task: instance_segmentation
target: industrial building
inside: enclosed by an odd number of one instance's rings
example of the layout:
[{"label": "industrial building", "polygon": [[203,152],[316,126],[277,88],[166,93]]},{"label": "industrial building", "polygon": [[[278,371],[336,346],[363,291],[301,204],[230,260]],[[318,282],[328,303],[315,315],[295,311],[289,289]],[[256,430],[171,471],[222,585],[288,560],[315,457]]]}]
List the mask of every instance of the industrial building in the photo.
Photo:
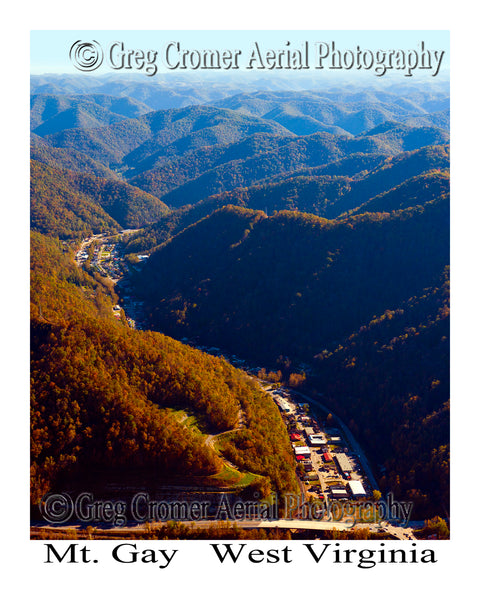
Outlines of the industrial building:
[{"label": "industrial building", "polygon": [[330,492],[332,499],[337,499],[335,500],[344,499],[348,499],[349,497],[348,491],[343,487],[340,486],[330,487]]},{"label": "industrial building", "polygon": [[342,453],[338,453],[335,458],[339,467],[343,474],[350,474],[353,470],[354,472],[354,467],[349,459],[346,455]]},{"label": "industrial building", "polygon": [[332,436],[330,436],[330,441],[332,444],[341,445],[343,442],[342,438],[340,436],[334,435]]},{"label": "industrial building", "polygon": [[347,483],[350,490],[352,497],[352,498],[356,499],[357,498],[364,497],[367,495],[365,490],[361,481],[357,480],[352,480]]},{"label": "industrial building", "polygon": [[323,434],[310,434],[312,435],[308,435],[308,440],[310,445],[315,446],[320,446],[325,444],[326,440]]},{"label": "industrial building", "polygon": [[274,396],[275,399],[281,411],[288,413],[290,413],[291,412],[291,408],[289,404],[286,400],[281,397],[278,396]]}]

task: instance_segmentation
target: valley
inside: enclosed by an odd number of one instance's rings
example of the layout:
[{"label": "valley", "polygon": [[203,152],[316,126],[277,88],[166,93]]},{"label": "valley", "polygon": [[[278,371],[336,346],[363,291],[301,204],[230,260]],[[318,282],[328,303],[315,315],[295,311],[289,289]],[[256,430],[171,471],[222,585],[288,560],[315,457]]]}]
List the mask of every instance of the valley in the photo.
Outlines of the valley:
[{"label": "valley", "polygon": [[[81,78],[59,91],[60,80],[46,78],[33,85],[31,154],[32,314],[32,504],[56,491],[78,492],[86,485],[97,494],[131,495],[139,489],[172,498],[206,496],[217,506],[223,492],[242,501],[277,496],[279,506],[300,492],[307,504],[372,501],[390,497],[413,505],[413,521],[449,517],[449,159],[448,90],[440,85],[429,88],[294,90],[223,90],[216,98],[179,86],[176,99],[165,89],[122,84],[79,93]],[[387,518],[388,525],[370,524],[362,535],[412,536]],[[318,449],[311,436],[322,437]]]},{"label": "valley", "polygon": [[[301,495],[286,498],[285,519],[240,518],[235,524],[243,528],[275,528],[347,531],[354,527],[378,533],[385,532],[400,539],[415,539],[413,530],[409,522],[398,524],[398,517],[392,520],[389,515],[379,519],[376,513],[362,516],[362,499],[372,497],[372,491],[379,488],[365,454],[344,421],[318,400],[278,384],[272,385],[259,378],[262,367],[250,365],[238,356],[232,356],[218,348],[202,346],[183,338],[181,342],[222,359],[239,368],[260,384],[263,391],[270,395],[279,409],[288,430],[297,462],[297,474]],[[120,295],[120,303],[112,307],[113,316],[134,330],[146,327],[143,302],[131,297],[132,289],[128,282],[129,270],[137,271],[137,267],[126,264],[124,252],[126,241],[136,230],[124,230],[112,237],[102,232],[82,240],[75,256],[75,262],[80,267],[92,269],[115,284]],[[180,520],[188,526],[204,528],[223,523],[219,519],[226,490],[235,491],[235,486],[225,488],[221,497],[208,485],[196,483],[191,489],[178,483],[157,489],[163,499],[174,493],[174,497],[203,497],[210,510],[198,521]],[[245,416],[240,409],[236,429],[205,437],[205,444],[217,452],[215,445],[221,447],[221,437],[245,428]],[[117,527],[118,532],[137,533],[145,526],[137,525],[133,528]],[[236,465],[222,457],[225,468],[232,472],[240,472]],[[244,476],[236,485],[244,486],[253,479]],[[349,501],[348,512],[338,501]],[[142,263],[149,256],[141,255],[136,258]],[[331,421],[328,430],[323,423],[327,417]],[[97,533],[103,529],[101,521],[96,528]],[[109,491],[121,492],[110,484]],[[154,519],[150,527],[161,526]],[[295,448],[300,448],[305,456],[300,456]],[[312,508],[306,501],[308,496],[313,503]],[[358,482],[355,488],[350,485],[349,481]],[[271,513],[278,516],[278,506]],[[35,533],[41,532],[39,526],[35,525]],[[339,430],[332,426],[332,422],[338,424]],[[351,508],[352,501],[354,507],[358,504],[357,511]],[[320,438],[313,442],[313,436]]]}]

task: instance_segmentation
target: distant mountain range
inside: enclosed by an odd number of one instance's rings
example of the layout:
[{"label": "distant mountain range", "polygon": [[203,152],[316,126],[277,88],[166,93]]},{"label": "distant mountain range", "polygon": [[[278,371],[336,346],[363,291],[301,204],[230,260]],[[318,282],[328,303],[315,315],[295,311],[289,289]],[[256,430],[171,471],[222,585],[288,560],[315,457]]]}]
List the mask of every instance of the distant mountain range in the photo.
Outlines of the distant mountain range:
[{"label": "distant mountain range", "polygon": [[91,128],[104,126],[128,118],[135,118],[152,111],[149,107],[142,103],[126,97],[119,97],[97,94],[79,96],[69,95],[31,95],[31,128],[34,133],[42,136],[73,128]]},{"label": "distant mountain range", "polygon": [[[56,167],[64,167],[105,177],[118,177],[161,199],[172,208],[193,204],[211,195],[256,184],[264,180],[326,165],[358,153],[378,154],[389,156],[427,146],[448,143],[448,99],[441,95],[435,100],[428,94],[414,96],[410,99],[390,92],[362,92],[329,91],[323,92],[261,92],[237,95],[217,101],[215,106],[198,106],[148,112],[148,106],[138,100],[97,94],[73,95],[33,95],[32,100],[32,157]],[[300,121],[310,124],[301,127]]]},{"label": "distant mountain range", "polygon": [[433,102],[427,97],[418,97],[414,100],[388,92],[375,91],[347,93],[343,91],[331,91],[315,92],[259,92],[251,94],[240,94],[214,103],[216,105],[277,122],[298,135],[303,135],[323,131],[335,134],[354,135],[367,131],[386,121],[395,121],[402,122],[422,118],[422,125],[444,126],[448,130],[449,101],[448,96]]}]

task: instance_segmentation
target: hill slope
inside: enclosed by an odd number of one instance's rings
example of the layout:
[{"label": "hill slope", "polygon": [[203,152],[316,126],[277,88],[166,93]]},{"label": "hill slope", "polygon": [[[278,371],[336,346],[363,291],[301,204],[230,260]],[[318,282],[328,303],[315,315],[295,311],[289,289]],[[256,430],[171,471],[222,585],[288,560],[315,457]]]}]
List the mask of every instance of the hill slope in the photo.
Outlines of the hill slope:
[{"label": "hill slope", "polygon": [[178,336],[186,335],[208,345],[215,345],[275,370],[281,368],[285,378],[303,362],[314,365],[304,384],[311,393],[321,392],[325,402],[343,417],[376,462],[386,468],[381,487],[394,492],[396,498],[412,499],[416,518],[448,512],[449,311],[448,302],[449,222],[448,192],[422,205],[389,213],[366,214],[330,221],[302,213],[280,212],[268,218],[261,212],[227,206],[184,230],[154,252],[136,279],[137,290],[146,300],[152,324]]},{"label": "hill slope", "polygon": [[217,144],[231,143],[258,132],[291,134],[279,125],[254,117],[244,116],[229,110],[212,107],[195,106],[187,108],[153,112],[135,119],[126,119],[106,127],[85,129],[81,128],[68,129],[44,137],[53,146],[63,148],[74,148],[109,166],[121,163],[125,158],[125,164],[130,168],[141,161],[152,160],[162,156],[173,156],[185,153],[189,150]]},{"label": "hill slope", "polygon": [[257,210],[263,210],[270,214],[277,210],[297,210],[332,219],[348,211],[354,214],[365,212],[389,212],[412,206],[425,204],[442,193],[448,193],[449,179],[447,172],[449,165],[449,146],[428,146],[421,149],[388,157],[378,154],[353,154],[346,158],[323,166],[300,170],[288,175],[278,176],[265,182],[245,188],[241,187],[205,198],[193,205],[188,205],[172,211],[155,223],[134,235],[129,242],[129,252],[150,251],[164,241],[221,207],[229,204]]},{"label": "hill slope", "polygon": [[314,374],[310,379],[310,386],[322,391],[329,405],[344,417],[354,433],[362,438],[364,446],[387,471],[381,481],[383,488],[391,490],[396,497],[404,497],[413,501],[414,518],[432,516],[440,512],[448,514],[449,496],[449,287],[449,273],[447,268],[434,283],[392,310],[377,316],[347,338],[318,355]]},{"label": "hill slope", "polygon": [[205,432],[226,431],[236,426],[240,408],[245,414],[245,426],[237,437],[230,439],[246,467],[268,478],[277,491],[294,491],[296,487],[289,441],[276,406],[245,375],[224,361],[207,355],[157,333],[134,331],[114,319],[111,309],[115,297],[107,286],[76,268],[66,247],[36,232],[32,236],[31,335],[32,427],[32,502],[36,503],[45,492],[64,488],[96,471],[96,486],[115,472],[125,486],[132,479],[132,471],[154,480],[158,486],[165,478],[180,477],[188,484],[198,477],[214,474],[223,466],[198,429],[184,425],[172,409],[183,409],[197,416]]},{"label": "hill slope", "polygon": [[127,98],[120,98],[98,94],[96,95],[81,95],[77,96],[69,95],[32,95],[30,112],[31,128],[35,133],[42,136],[77,127],[92,128],[109,125],[127,118],[135,118],[150,111],[149,107],[137,101]]},{"label": "hill slope", "polygon": [[81,237],[107,230],[111,231],[129,227],[137,227],[156,220],[168,211],[167,207],[158,199],[128,184],[115,180],[98,178],[91,175],[77,173],[62,169],[57,169],[36,161],[31,161],[31,225],[33,230],[62,238]]},{"label": "hill slope", "polygon": [[[160,194],[155,183],[164,179],[162,169],[150,171],[132,179],[132,183],[143,189],[157,193],[169,207],[178,207],[187,204],[193,204],[209,196],[239,187],[246,187],[270,178],[289,175],[299,170],[325,165],[351,155],[361,153],[394,155],[432,145],[448,143],[448,134],[434,128],[416,128],[395,124],[387,124],[364,135],[352,138],[321,133],[295,138],[290,140],[280,137],[274,138],[268,148],[242,158],[235,158],[206,170],[200,175],[166,194]],[[164,167],[176,171],[177,164]]]},{"label": "hill slope", "polygon": [[[264,213],[230,207],[221,209],[180,233],[151,256],[137,282],[138,293],[147,299],[155,326],[177,335],[198,335],[205,343],[222,346],[236,353],[273,364],[280,355],[308,359],[320,348],[354,331],[373,316],[395,306],[431,283],[448,262],[448,199],[444,197],[421,206],[396,213],[363,215],[338,221],[329,221],[301,213],[280,212],[267,219]],[[352,306],[351,297],[363,299]]]},{"label": "hill slope", "polygon": [[216,106],[226,107],[239,112],[272,120],[282,125],[297,135],[304,135],[322,131],[343,135],[357,135],[387,121],[407,122],[413,124],[418,120],[424,125],[436,125],[448,130],[448,122],[439,111],[431,115],[432,107],[428,102],[428,97],[417,94],[415,98],[411,98],[400,92],[373,90],[347,90],[329,89],[320,91],[297,92],[287,91],[262,91],[240,94],[214,102]]}]

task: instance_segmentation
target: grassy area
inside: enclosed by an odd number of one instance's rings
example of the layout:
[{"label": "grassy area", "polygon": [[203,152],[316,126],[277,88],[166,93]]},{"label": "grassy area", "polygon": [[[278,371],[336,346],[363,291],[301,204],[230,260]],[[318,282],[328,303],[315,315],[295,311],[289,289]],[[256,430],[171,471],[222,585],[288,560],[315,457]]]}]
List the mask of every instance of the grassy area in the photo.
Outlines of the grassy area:
[{"label": "grassy area", "polygon": [[[223,487],[245,487],[249,485],[254,481],[261,478],[261,476],[245,471],[241,471],[231,465],[224,462],[221,471],[204,479],[204,484],[209,485]],[[171,408],[170,410],[183,425],[200,432],[204,432],[203,428],[196,415],[190,414],[182,408]],[[216,435],[212,446],[216,453],[222,458],[222,443],[233,436],[235,432],[227,432]]]},{"label": "grassy area", "polygon": [[235,437],[235,433],[236,432],[232,431],[230,432],[222,433],[218,434],[215,438],[215,449],[222,453],[223,450],[223,445],[225,441],[228,441]]},{"label": "grassy area", "polygon": [[224,463],[223,469],[218,473],[207,478],[207,481],[214,485],[238,487],[245,487],[249,485],[255,480],[260,478],[259,476],[248,472],[242,472]]},{"label": "grassy area", "polygon": [[198,432],[202,432],[201,424],[199,422],[197,416],[189,413],[182,408],[171,408],[167,410],[169,410],[178,420],[180,422],[187,427],[192,429]]},{"label": "grassy area", "polygon": [[[209,479],[217,483],[215,484],[238,486],[244,487],[249,485],[254,481],[262,477],[246,471],[241,471],[229,464],[225,463],[223,469],[217,474]],[[222,459],[222,443],[234,436],[234,432],[228,432],[226,433],[217,435],[214,440],[214,448],[217,453]]]}]

